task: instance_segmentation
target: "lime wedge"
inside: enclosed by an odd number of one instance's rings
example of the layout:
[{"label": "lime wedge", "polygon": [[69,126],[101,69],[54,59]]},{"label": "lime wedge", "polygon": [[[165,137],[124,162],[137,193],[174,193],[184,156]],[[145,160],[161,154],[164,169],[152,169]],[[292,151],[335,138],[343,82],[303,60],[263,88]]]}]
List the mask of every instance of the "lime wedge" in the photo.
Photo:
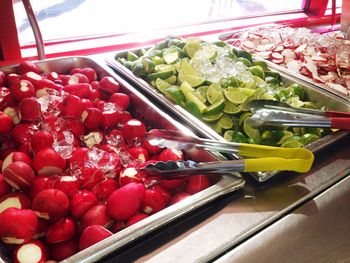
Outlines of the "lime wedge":
[{"label": "lime wedge", "polygon": [[179,73],[178,78],[178,79],[181,83],[186,81],[186,82],[190,83],[193,87],[195,87],[199,86],[205,82],[205,79],[202,77],[201,77],[194,75],[186,75],[182,73]]},{"label": "lime wedge", "polygon": [[185,51],[190,58],[192,58],[198,50],[200,50],[202,47],[199,39],[195,38],[196,39],[187,39],[184,48]]},{"label": "lime wedge", "polygon": [[155,71],[158,72],[162,72],[173,71],[173,74],[175,74],[177,70],[176,69],[176,65],[174,64],[170,65],[164,64],[159,64],[161,65],[156,65],[155,67]]},{"label": "lime wedge", "polygon": [[196,90],[193,92],[198,99],[202,102],[205,103],[206,101],[206,97],[203,97],[203,93],[202,95],[198,90]]},{"label": "lime wedge", "polygon": [[204,57],[205,56],[211,60],[211,61],[215,60],[216,56],[217,56],[217,52],[215,46],[211,45],[206,45],[202,46],[202,53],[204,53]]},{"label": "lime wedge", "polygon": [[224,136],[223,134],[224,139],[230,142],[232,142],[232,138],[234,133],[234,131],[230,130],[226,131],[225,130]]},{"label": "lime wedge", "polygon": [[203,113],[207,111],[207,106],[197,98],[195,94],[191,92],[190,92],[186,94],[185,95],[185,96],[188,102],[189,101],[190,101],[194,103],[198,108],[201,113]]},{"label": "lime wedge", "polygon": [[241,109],[237,106],[231,102],[227,100],[225,103],[225,106],[223,112],[224,110],[224,113],[232,115],[241,112]]},{"label": "lime wedge", "polygon": [[187,101],[184,106],[184,108],[194,116],[198,118],[202,118],[202,115],[199,109],[195,103],[191,101]]},{"label": "lime wedge", "polygon": [[244,65],[248,67],[252,66],[252,63],[247,59],[243,57],[239,57],[238,60],[239,61],[241,61]]},{"label": "lime wedge", "polygon": [[318,136],[314,134],[306,133],[308,134],[303,134],[300,139],[299,141],[305,145],[309,144],[319,139],[319,136]]},{"label": "lime wedge", "polygon": [[213,83],[208,87],[207,92],[207,94],[206,94],[208,102],[211,104],[215,103],[215,102],[223,99],[224,97],[222,91],[221,85],[218,83]]},{"label": "lime wedge", "polygon": [[290,140],[285,141],[281,146],[281,147],[288,148],[299,148],[303,146],[303,144],[297,140],[290,139]]},{"label": "lime wedge", "polygon": [[205,99],[206,102],[207,98],[207,94],[208,86],[201,86],[196,89],[196,93],[200,95],[201,97]]},{"label": "lime wedge", "polygon": [[191,93],[193,93],[195,91],[192,87],[188,82],[184,81],[181,85],[180,88],[182,91],[186,99],[186,100],[190,100],[188,98],[188,94]]},{"label": "lime wedge", "polygon": [[219,113],[214,115],[210,115],[204,114],[203,116],[203,120],[207,122],[215,122],[219,120],[220,120],[223,115],[223,113]]},{"label": "lime wedge", "polygon": [[293,137],[293,133],[289,131],[284,131],[284,135],[283,136],[277,143],[278,145],[282,144],[289,139]]},{"label": "lime wedge", "polygon": [[249,67],[249,69],[253,75],[257,76],[262,79],[266,78],[265,77],[265,74],[263,68],[261,66],[257,65]]},{"label": "lime wedge", "polygon": [[157,80],[156,78],[155,84],[156,88],[163,93],[164,93],[165,89],[171,86],[170,85],[168,82],[167,82],[159,78]]},{"label": "lime wedge", "polygon": [[242,143],[247,143],[249,142],[248,138],[247,138],[240,132],[233,132],[232,139],[233,142]]},{"label": "lime wedge", "polygon": [[286,102],[292,107],[299,108],[304,106],[306,104],[303,101],[299,100],[299,97],[293,97],[286,100]]},{"label": "lime wedge", "polygon": [[[245,91],[250,89],[237,88],[229,87],[223,91],[226,99],[230,101],[231,103],[236,104],[240,104],[245,102],[249,96],[247,91]],[[253,89],[252,91],[254,91]]]},{"label": "lime wedge", "polygon": [[257,85],[257,84],[253,78],[251,81],[244,83],[244,87],[248,89],[255,89]]},{"label": "lime wedge", "polygon": [[227,130],[232,129],[233,127],[233,120],[227,115],[223,115],[221,119],[219,121],[219,125],[220,125],[222,129]]},{"label": "lime wedge", "polygon": [[217,114],[223,112],[225,105],[225,101],[226,100],[223,99],[219,100],[214,103],[207,108],[206,114],[208,115],[212,115]]},{"label": "lime wedge", "polygon": [[183,93],[180,89],[179,87],[175,86],[171,86],[165,89],[164,88],[164,92],[166,96],[177,104],[181,104],[180,105],[184,102],[185,102],[185,97]]},{"label": "lime wedge", "polygon": [[127,56],[127,60],[130,61],[135,61],[139,58],[136,54],[131,51],[128,51]]},{"label": "lime wedge", "polygon": [[207,125],[211,128],[217,133],[221,135],[222,133],[222,129],[218,122],[213,122],[215,123],[210,123]]},{"label": "lime wedge", "polygon": [[319,109],[315,103],[308,101],[304,102],[302,103],[304,103],[302,107],[304,108],[313,109]]},{"label": "lime wedge", "polygon": [[172,76],[173,75],[173,71],[171,69],[170,71],[158,72],[150,74],[146,77],[151,80],[155,80],[159,78],[164,80]]},{"label": "lime wedge", "polygon": [[247,124],[247,117],[243,122],[243,130],[248,137],[254,140],[259,140],[260,136],[259,130],[257,129],[252,128],[251,126]]},{"label": "lime wedge", "polygon": [[176,62],[179,58],[179,53],[177,49],[173,48],[167,48],[169,49],[165,49],[163,53],[163,58],[167,65],[168,64],[172,64]]},{"label": "lime wedge", "polygon": [[177,79],[178,78],[174,75],[173,75],[168,78],[164,79],[164,81],[165,81],[172,85],[176,83]]},{"label": "lime wedge", "polygon": [[253,65],[257,65],[261,66],[263,70],[266,70],[267,68],[268,67],[266,62],[261,60],[256,60],[258,61],[253,61]]},{"label": "lime wedge", "polygon": [[196,75],[196,71],[195,70],[190,63],[188,59],[183,59],[180,61],[179,68],[179,72],[180,72],[186,75]]}]

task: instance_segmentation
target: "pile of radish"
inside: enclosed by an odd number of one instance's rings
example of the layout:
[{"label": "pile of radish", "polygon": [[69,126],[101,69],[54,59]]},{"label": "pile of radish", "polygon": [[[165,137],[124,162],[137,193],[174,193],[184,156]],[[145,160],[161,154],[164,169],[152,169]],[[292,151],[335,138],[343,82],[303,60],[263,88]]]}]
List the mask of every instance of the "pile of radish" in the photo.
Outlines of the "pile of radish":
[{"label": "pile of radish", "polygon": [[31,61],[19,64],[17,73],[6,74],[0,71],[0,165],[2,172],[0,176],[0,238],[4,249],[14,262],[44,262],[48,260],[62,260],[171,205],[210,186],[212,182],[204,175],[193,176],[189,179],[163,180],[148,182],[146,173],[140,172],[140,168],[151,162],[184,159],[183,152],[171,149],[162,149],[142,139],[148,128],[140,120],[133,118],[129,111],[132,104],[128,95],[120,92],[120,84],[108,75],[99,80],[93,68],[75,68],[66,74],[58,74],[54,72],[41,72]]},{"label": "pile of radish", "polygon": [[317,33],[313,33],[308,29],[304,28],[276,27],[255,28],[233,34],[227,41],[229,43],[254,54],[262,58],[267,59],[292,71],[306,76],[318,83],[322,83],[331,88],[348,95],[350,94],[350,41],[344,39],[344,35],[339,33],[324,35]]}]

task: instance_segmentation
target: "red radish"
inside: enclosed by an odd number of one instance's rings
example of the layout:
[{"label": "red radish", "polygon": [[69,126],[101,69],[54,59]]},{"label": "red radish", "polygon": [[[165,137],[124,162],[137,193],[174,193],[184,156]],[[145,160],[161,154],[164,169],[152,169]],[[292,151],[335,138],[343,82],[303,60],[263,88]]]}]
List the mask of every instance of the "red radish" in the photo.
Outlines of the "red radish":
[{"label": "red radish", "polygon": [[147,139],[145,142],[144,140],[142,145],[147,151],[150,155],[154,155],[160,153],[162,150],[163,149],[159,147],[156,145],[152,145]]},{"label": "red radish", "polygon": [[72,155],[70,159],[68,160],[70,169],[80,168],[84,166],[85,163],[88,159],[88,154],[89,148],[85,147],[80,147],[82,148],[78,148],[72,152]]},{"label": "red radish", "polygon": [[42,76],[43,78],[53,81],[53,82],[59,79],[59,75],[55,72],[52,71],[52,72],[43,73]]},{"label": "red radish", "polygon": [[2,110],[12,102],[12,96],[10,91],[9,88],[5,87],[0,87],[0,110]]},{"label": "red radish", "polygon": [[78,241],[73,239],[68,241],[67,241],[51,245],[49,251],[50,249],[50,257],[54,259],[55,260],[60,261],[65,259],[75,254],[79,251]]},{"label": "red radish", "polygon": [[7,115],[2,112],[0,112],[0,134],[5,133],[9,133],[13,127],[13,121],[11,117]]},{"label": "red radish", "polygon": [[37,130],[37,128],[32,124],[24,123],[20,123],[13,128],[11,132],[12,137],[15,143],[15,144],[20,145],[24,144],[30,141],[33,135]]},{"label": "red radish", "polygon": [[87,165],[87,164],[82,168],[81,169],[81,174],[79,175],[79,179],[81,183],[81,187],[86,189],[89,190],[90,190],[99,183],[103,181],[104,179],[104,174],[102,170],[95,167],[91,165]]},{"label": "red radish", "polygon": [[114,127],[120,122],[121,112],[114,109],[109,109],[111,110],[105,110],[102,112],[103,120],[102,124],[104,129],[112,128]]},{"label": "red radish", "polygon": [[55,175],[57,175],[62,174],[65,169],[66,165],[66,161],[65,160],[61,155],[51,148],[46,148],[42,150],[41,150],[34,156],[33,161],[33,166],[35,170],[38,174]]},{"label": "red radish", "polygon": [[62,242],[69,240],[73,238],[77,230],[76,225],[73,219],[69,218],[63,218],[58,221],[52,224],[49,228],[46,234],[46,238],[45,238],[47,243],[52,244]]},{"label": "red radish", "polygon": [[120,88],[120,87],[119,83],[112,78],[113,77],[107,76],[101,79],[99,83],[100,85],[100,91],[108,96],[113,95],[111,94],[119,92]]},{"label": "red radish", "polygon": [[35,96],[38,98],[40,98],[53,92],[54,91],[60,91],[59,85],[58,87],[57,84],[52,81],[48,79],[43,79],[38,81],[34,84],[36,92],[35,91]]},{"label": "red radish", "polygon": [[162,187],[167,190],[171,190],[171,191],[182,187],[185,184],[186,180],[187,179],[174,179],[170,180],[160,180],[160,182],[159,182]]},{"label": "red radish", "polygon": [[21,122],[20,116],[19,109],[18,107],[13,107],[7,106],[9,107],[4,108],[3,113],[4,113],[9,116],[10,116],[13,122],[13,124],[17,125],[18,124]]},{"label": "red radish", "polygon": [[82,105],[82,107],[83,111],[84,111],[89,108],[94,108],[94,106],[93,102],[89,99],[81,99]]},{"label": "red radish", "polygon": [[130,98],[127,94],[121,93],[116,93],[112,94],[109,100],[109,102],[111,102],[115,104],[118,108],[118,109],[123,110],[127,110],[130,104]]},{"label": "red radish", "polygon": [[28,155],[22,152],[18,152],[14,151],[16,152],[11,152],[11,153],[7,155],[3,162],[2,167],[2,171],[10,164],[14,162],[15,162],[19,161],[24,162],[29,165],[31,165],[32,164],[31,159]]},{"label": "red radish", "polygon": [[91,68],[80,68],[75,71],[71,71],[71,74],[79,73],[85,75],[88,79],[89,82],[95,81],[97,79],[97,75],[95,70]]},{"label": "red radish", "polygon": [[34,86],[36,82],[42,80],[42,79],[41,75],[38,74],[34,72],[30,71],[31,72],[27,72],[21,75],[21,79],[27,80],[33,84]]},{"label": "red radish", "polygon": [[128,139],[137,137],[141,137],[140,138],[144,136],[146,132],[146,128],[144,124],[140,121],[136,119],[131,119],[125,123],[122,129],[122,134],[124,138]]},{"label": "red radish", "polygon": [[76,96],[71,94],[67,94],[64,98],[62,102],[61,109],[61,114],[63,117],[70,118],[80,118],[81,115],[83,111],[83,106],[82,102],[80,98]]},{"label": "red radish", "polygon": [[32,83],[26,80],[19,80],[15,82],[9,87],[11,92],[12,97],[17,101],[20,101],[25,98],[35,96],[35,89]]},{"label": "red radish", "polygon": [[21,152],[22,152],[28,155],[31,155],[30,143],[28,142],[25,143],[18,147],[18,151]]},{"label": "red radish", "polygon": [[103,240],[112,235],[112,232],[109,231],[103,227],[99,225],[94,225],[87,227],[82,233],[80,237],[79,243],[79,247],[81,251]]},{"label": "red radish", "polygon": [[116,220],[123,221],[127,220],[138,211],[141,206],[144,197],[145,189],[143,185],[135,183],[131,183],[124,186],[114,191],[109,197],[107,201],[107,210],[110,215]]},{"label": "red radish", "polygon": [[158,159],[160,161],[172,161],[183,160],[184,158],[182,151],[174,149],[166,148],[159,154]]},{"label": "red radish", "polygon": [[6,79],[7,85],[8,86],[12,85],[15,82],[19,80],[20,80],[20,75],[15,73],[11,73],[9,74],[8,74]]},{"label": "red radish", "polygon": [[92,207],[98,203],[98,201],[95,194],[89,191],[85,190],[81,190],[76,193],[72,198],[70,204],[70,212],[72,216],[76,219],[81,219],[88,210]]},{"label": "red radish", "polygon": [[29,193],[32,199],[40,192],[44,190],[51,189],[55,188],[54,187],[54,186],[59,179],[59,177],[58,176],[54,176],[50,175],[52,176],[36,176],[32,182]]},{"label": "red radish", "polygon": [[99,91],[95,89],[91,89],[90,96],[89,94],[88,100],[93,103],[97,100],[99,100],[100,96],[100,92]]},{"label": "red radish", "polygon": [[19,74],[23,74],[31,71],[36,73],[39,74],[40,74],[40,70],[39,69],[33,62],[29,61],[24,61],[19,64],[18,69]]},{"label": "red radish", "polygon": [[20,119],[24,121],[33,122],[37,121],[38,120],[42,117],[41,106],[37,99],[35,97],[31,97],[29,98],[25,98],[20,101],[19,107]]},{"label": "red radish", "polygon": [[99,81],[94,80],[96,81],[92,81],[90,84],[93,90],[99,90],[100,88],[100,86]]},{"label": "red radish", "polygon": [[31,207],[31,200],[25,194],[17,192],[3,196],[0,200],[0,213],[1,213],[8,208],[10,208],[27,209]]},{"label": "red radish", "polygon": [[36,213],[33,211],[28,209],[8,208],[0,214],[0,236],[3,242],[7,244],[21,244],[26,243],[31,240],[37,231],[38,225],[38,221]]},{"label": "red radish", "polygon": [[126,226],[125,222],[120,221],[116,221],[118,222],[115,222],[113,226],[111,227],[111,231],[114,233],[116,233],[125,228]]},{"label": "red radish", "polygon": [[34,197],[32,205],[32,209],[38,212],[38,216],[42,218],[47,219],[51,221],[55,221],[59,219],[64,217],[67,213],[69,209],[69,201],[67,195],[63,192],[59,190],[55,189],[47,189],[40,192]]},{"label": "red radish", "polygon": [[111,218],[107,212],[107,210],[106,206],[101,204],[102,205],[96,205],[92,207],[86,212],[81,221],[81,229],[83,230],[92,225],[100,225],[106,228],[106,229],[110,228],[113,223],[113,219]]},{"label": "red radish", "polygon": [[[138,171],[141,177],[145,180],[148,176],[149,175],[145,172],[141,170],[141,169],[145,167],[149,164],[154,164],[158,162],[158,160],[150,159],[152,160],[149,160],[143,163],[138,166]],[[151,180],[153,180],[152,178]]]},{"label": "red radish", "polygon": [[88,108],[82,112],[81,118],[82,122],[86,128],[90,130],[94,130],[100,128],[103,122],[103,117],[102,113],[99,109],[95,108]]},{"label": "red radish", "polygon": [[89,97],[91,92],[91,88],[90,84],[86,83],[78,83],[76,84],[71,84],[64,86],[63,90],[68,93],[79,97],[80,98],[87,98]]},{"label": "red radish", "polygon": [[103,136],[104,136],[102,132],[97,131],[95,132],[91,132],[83,137],[83,141],[88,148],[95,146],[95,147],[101,144],[104,138]]},{"label": "red radish", "polygon": [[78,139],[82,136],[83,136],[84,132],[84,127],[80,120],[74,119],[66,119],[65,121],[64,130],[71,132],[74,136],[74,137]]},{"label": "red radish", "polygon": [[0,71],[0,87],[4,86],[6,83],[6,76],[4,72],[2,71]]},{"label": "red radish", "polygon": [[76,193],[79,191],[81,184],[79,179],[74,176],[59,176],[57,181],[55,183],[54,188],[60,190],[66,194],[68,198],[70,198]]},{"label": "red radish", "polygon": [[48,255],[47,256],[47,251],[43,243],[38,240],[33,240],[25,244],[23,244],[19,246],[15,249],[13,258],[13,262],[18,263],[29,263],[27,262],[36,263],[42,263],[46,262]]},{"label": "red radish", "polygon": [[185,192],[182,192],[178,193],[172,196],[170,200],[169,204],[172,205],[182,200],[191,196],[191,194]]},{"label": "red radish", "polygon": [[162,195],[164,199],[166,204],[168,204],[170,200],[171,196],[171,194],[160,185],[159,184],[157,185],[152,186],[153,189],[157,189],[157,191],[159,191]]},{"label": "red radish", "polygon": [[15,161],[10,164],[5,168],[3,172],[3,176],[6,182],[14,188],[18,190],[27,188],[32,184],[30,183],[34,180],[35,176],[33,169],[27,163],[20,161]]},{"label": "red radish", "polygon": [[127,111],[122,111],[121,114],[120,119],[120,123],[123,124],[127,123],[128,121],[132,120],[132,118],[131,114]]},{"label": "red radish", "polygon": [[46,148],[50,148],[54,142],[54,139],[52,133],[45,131],[39,131],[35,133],[34,133],[32,137],[30,142],[31,150],[35,153],[36,153]]},{"label": "red radish", "polygon": [[68,81],[68,84],[87,83],[89,83],[90,82],[88,78],[84,75],[80,73],[76,73],[72,75],[71,75]]},{"label": "red radish", "polygon": [[140,213],[141,214],[137,214],[131,217],[127,222],[126,227],[130,226],[148,217],[149,216],[148,214]]},{"label": "red radish", "polygon": [[64,86],[68,85],[68,82],[71,76],[72,75],[65,74],[67,75],[62,74],[59,74],[58,79],[59,77],[59,81],[57,80],[56,79],[55,83],[58,83]]},{"label": "red radish", "polygon": [[189,178],[186,185],[186,192],[193,194],[197,193],[207,188],[211,185],[210,181],[207,175],[197,175]]},{"label": "red radish", "polygon": [[126,167],[120,172],[119,181],[119,185],[122,186],[126,185],[132,182],[138,183],[142,183],[143,181],[142,177],[141,176],[135,166],[131,165],[130,165]]},{"label": "red radish", "polygon": [[113,179],[107,179],[99,183],[91,189],[91,192],[95,194],[98,199],[98,200],[103,201],[107,199],[118,187],[118,186],[117,182]]},{"label": "red radish", "polygon": [[46,233],[48,230],[50,223],[49,221],[39,218],[38,219],[38,228],[37,232],[34,236],[33,239],[40,239],[44,237],[45,237]]},{"label": "red radish", "polygon": [[129,148],[128,151],[133,158],[136,159],[137,159],[142,163],[146,162],[149,158],[147,150],[144,147],[140,146],[134,146],[136,147]]},{"label": "red radish", "polygon": [[145,194],[141,209],[144,213],[149,214],[153,214],[165,208],[166,204],[165,200],[162,193],[157,189],[159,188],[155,188],[151,189],[147,189],[145,190]]},{"label": "red radish", "polygon": [[[11,192],[11,188],[9,184],[6,183],[2,174],[0,174],[0,197],[2,197],[7,194]],[[0,202],[0,206],[1,208],[1,204]]]}]

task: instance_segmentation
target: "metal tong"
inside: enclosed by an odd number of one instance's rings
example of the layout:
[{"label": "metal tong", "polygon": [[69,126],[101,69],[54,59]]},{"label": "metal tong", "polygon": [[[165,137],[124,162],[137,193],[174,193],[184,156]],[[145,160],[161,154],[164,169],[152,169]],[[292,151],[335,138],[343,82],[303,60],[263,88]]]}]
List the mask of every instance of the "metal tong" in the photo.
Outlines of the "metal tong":
[{"label": "metal tong", "polygon": [[288,105],[288,104],[277,101],[269,100],[254,100],[249,103],[251,110],[254,114],[247,119],[247,124],[254,128],[258,128],[262,126],[287,127],[317,127],[321,128],[323,127],[339,129],[350,130],[350,112],[326,111],[302,108],[295,108]]},{"label": "metal tong", "polygon": [[307,149],[299,148],[282,148],[269,146],[239,143],[225,142],[199,138],[185,135],[179,132],[164,130],[153,130],[147,133],[145,139],[149,141],[152,145],[156,145],[162,147],[174,148],[179,150],[202,149],[210,151],[215,151],[223,153],[235,154],[251,158],[238,160],[230,160],[210,162],[202,162],[198,163],[192,160],[186,161],[172,161],[164,162],[160,161],[154,164],[149,164],[140,170],[152,176],[159,176],[163,179],[169,179],[182,178],[197,174],[215,174],[235,172],[247,172],[270,171],[283,170],[294,171],[303,173],[309,171],[312,165],[314,158],[313,153]]}]

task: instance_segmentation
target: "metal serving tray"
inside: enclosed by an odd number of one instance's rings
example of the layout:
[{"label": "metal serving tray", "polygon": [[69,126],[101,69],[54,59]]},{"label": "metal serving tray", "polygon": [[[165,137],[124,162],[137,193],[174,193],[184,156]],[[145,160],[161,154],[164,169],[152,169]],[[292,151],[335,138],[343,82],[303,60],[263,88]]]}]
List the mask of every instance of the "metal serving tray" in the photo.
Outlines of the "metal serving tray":
[{"label": "metal serving tray", "polygon": [[[127,51],[132,51],[137,53],[140,49],[135,49],[124,51],[106,57],[106,63],[130,81],[138,86],[146,94],[151,96],[164,106],[171,113],[182,119],[182,122],[203,136],[221,141],[225,141],[225,139],[204,123],[188,112],[180,106],[175,104],[156,89],[154,88],[143,79],[136,76],[128,69],[118,62],[116,59],[126,57]],[[281,69],[271,67],[269,68],[280,73],[282,81],[287,85],[294,83],[299,83],[305,87],[309,100],[319,105],[326,105],[328,109],[343,111],[350,111],[350,106],[347,101],[331,93],[324,90],[320,90],[317,86],[312,83],[296,77],[287,73]],[[344,131],[338,131],[321,138],[305,147],[315,153],[329,145],[345,137],[350,132]],[[279,171],[275,171],[273,172],[266,172],[250,173],[258,182],[263,182],[279,173]],[[232,155],[233,158],[240,159],[240,157],[236,155]]]},{"label": "metal serving tray", "polygon": [[[291,76],[295,76],[300,79],[310,84],[318,87],[323,90],[327,93],[330,93],[335,95],[349,102],[350,102],[350,95],[345,94],[326,85],[325,84],[316,82],[312,79],[304,75],[292,71],[287,68],[274,63],[271,61],[260,57],[252,53],[254,59],[263,61],[267,63],[269,67],[270,68],[276,71],[280,71],[285,73],[286,74]],[[243,32],[239,30],[235,31],[234,31],[220,35],[219,34],[219,38],[221,41],[225,41],[235,34],[238,33]],[[282,26],[273,24],[266,26],[269,27],[274,27],[278,28]],[[256,26],[258,27],[252,27],[248,29],[253,29],[260,28],[260,26]]]},{"label": "metal serving tray", "polygon": [[[239,189],[244,186],[244,181],[238,173],[232,173],[234,174],[212,177],[214,184],[208,188],[186,199],[168,207],[131,226],[126,228],[106,239],[64,260],[63,262],[95,262],[110,253],[119,249],[125,245],[145,235],[195,209],[221,196]],[[107,76],[111,76],[117,80],[121,85],[121,91],[129,95],[131,99],[130,111],[133,116],[143,121],[149,127],[183,131],[189,134],[194,135],[191,130],[174,120],[168,115],[149,101],[148,99],[115,73],[101,61],[84,57],[68,57],[36,62],[36,65],[43,71],[54,71],[58,73],[66,73],[75,67],[89,67],[95,69],[99,77]],[[193,150],[185,153],[188,158],[197,161],[209,161],[226,160],[220,153],[212,153],[201,150]],[[14,66],[0,68],[3,72],[14,72],[17,67]]]}]

